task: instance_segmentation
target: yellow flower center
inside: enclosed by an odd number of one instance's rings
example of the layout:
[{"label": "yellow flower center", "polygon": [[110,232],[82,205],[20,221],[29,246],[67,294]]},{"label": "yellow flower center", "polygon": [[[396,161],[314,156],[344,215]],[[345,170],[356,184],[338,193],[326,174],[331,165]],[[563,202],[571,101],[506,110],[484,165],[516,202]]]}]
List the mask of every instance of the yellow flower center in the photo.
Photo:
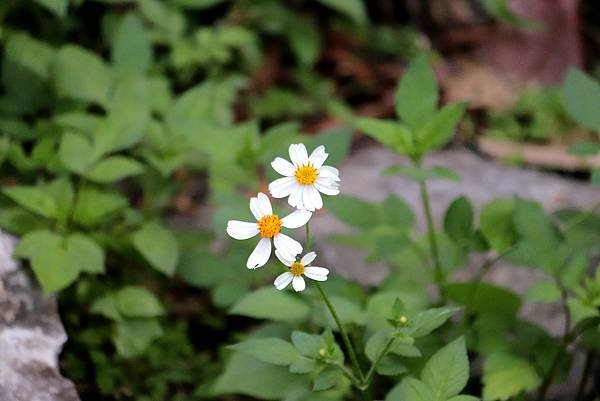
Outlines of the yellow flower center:
[{"label": "yellow flower center", "polygon": [[303,264],[299,262],[295,262],[291,265],[290,269],[291,273],[295,276],[300,276],[304,273],[305,269],[305,268]]},{"label": "yellow flower center", "polygon": [[282,226],[282,222],[278,215],[266,215],[261,218],[258,222],[258,228],[260,233],[262,237],[269,238],[273,237],[280,232]]},{"label": "yellow flower center", "polygon": [[294,174],[296,179],[299,184],[304,185],[311,185],[315,183],[319,172],[316,168],[309,164],[301,166],[296,169]]}]

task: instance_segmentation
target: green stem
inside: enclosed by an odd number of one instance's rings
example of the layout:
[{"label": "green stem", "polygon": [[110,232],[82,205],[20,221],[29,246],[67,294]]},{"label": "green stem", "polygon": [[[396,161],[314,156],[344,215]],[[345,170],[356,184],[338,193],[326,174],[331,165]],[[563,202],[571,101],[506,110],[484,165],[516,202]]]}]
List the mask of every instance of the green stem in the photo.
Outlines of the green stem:
[{"label": "green stem", "polygon": [[582,375],[577,390],[576,401],[583,401],[585,396],[585,391],[587,386],[587,382],[589,378],[596,355],[596,350],[588,350]]},{"label": "green stem", "polygon": [[442,302],[444,302],[444,297],[442,289],[445,279],[440,260],[437,241],[435,236],[435,232],[432,215],[430,201],[425,181],[419,181],[421,200],[425,215],[427,224],[427,233],[432,257],[434,264],[434,276],[436,284],[437,284]]},{"label": "green stem", "polygon": [[[350,358],[352,364],[359,378],[359,382],[364,383],[364,375],[361,368],[353,346],[345,329],[334,307],[319,282],[315,280],[315,284],[324,302],[329,310],[337,325]],[[305,227],[306,236],[305,243],[305,249],[308,253],[310,249],[310,232],[309,223],[307,223]],[[361,388],[361,385],[356,387]]]},{"label": "green stem", "polygon": [[319,282],[315,280],[315,284],[322,298],[329,310],[337,325],[350,358],[351,362],[361,381],[364,383],[364,376],[356,355],[354,348],[344,327],[335,309],[328,298]]},{"label": "green stem", "polygon": [[360,389],[363,385],[359,379],[354,375],[352,371],[350,371],[347,367],[340,363],[335,363],[331,365],[334,366],[338,368],[346,378],[348,378],[355,387]]},{"label": "green stem", "polygon": [[367,374],[364,382],[367,387],[370,385],[373,379],[377,366],[383,358],[388,352],[391,347],[395,341],[395,337],[392,336],[375,360],[373,362]]},{"label": "green stem", "polygon": [[570,311],[567,304],[568,294],[566,290],[558,278],[556,278],[556,282],[561,291],[561,301],[565,315],[565,319],[564,332],[560,343],[559,348],[552,361],[550,368],[544,377],[539,391],[537,400],[541,401],[545,400],[546,395],[561,361],[562,360],[568,346],[577,336],[576,334],[571,332],[571,318]]}]

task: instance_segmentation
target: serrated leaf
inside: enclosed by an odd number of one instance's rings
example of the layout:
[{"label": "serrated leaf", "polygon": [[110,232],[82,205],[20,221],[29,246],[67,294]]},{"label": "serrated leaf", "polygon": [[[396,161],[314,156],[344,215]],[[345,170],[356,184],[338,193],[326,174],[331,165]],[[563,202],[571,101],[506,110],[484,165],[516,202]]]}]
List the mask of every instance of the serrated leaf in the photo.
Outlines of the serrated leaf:
[{"label": "serrated leaf", "polygon": [[436,113],[439,95],[437,81],[435,75],[430,67],[425,55],[422,55],[413,61],[408,69],[402,76],[395,94],[396,108],[396,114],[414,130],[422,128],[431,117]]},{"label": "serrated leaf", "polygon": [[468,245],[474,233],[473,222],[473,209],[471,204],[467,198],[462,196],[453,201],[447,209],[444,219],[444,230],[454,242],[460,245]]},{"label": "serrated leaf", "polygon": [[84,187],[79,191],[73,214],[73,220],[84,227],[89,227],[101,224],[107,221],[107,217],[126,207],[127,205],[127,199],[119,195],[99,190],[92,187]]},{"label": "serrated leaf", "polygon": [[161,325],[155,319],[143,319],[139,320],[127,320],[116,323],[116,331],[114,339],[118,354],[126,358],[130,358],[141,355],[154,340],[162,335],[163,331]]},{"label": "serrated leaf", "polygon": [[444,324],[450,317],[460,310],[460,308],[454,307],[442,307],[438,308],[434,308],[418,313],[416,317],[412,321],[412,326],[409,328],[408,333],[411,337],[417,338],[425,336]]},{"label": "serrated leaf", "polygon": [[104,250],[90,238],[82,234],[76,233],[71,235],[67,239],[67,251],[72,261],[76,263],[80,272],[86,272],[94,274],[103,273],[105,272]]},{"label": "serrated leaf", "polygon": [[549,281],[541,281],[534,284],[527,289],[524,295],[525,299],[531,302],[551,303],[555,302],[559,300],[561,296],[561,292],[557,285],[553,282]]},{"label": "serrated leaf", "polygon": [[513,223],[512,215],[514,207],[514,199],[495,199],[484,206],[480,214],[480,230],[492,248],[499,252],[505,251],[516,241],[516,230]]},{"label": "serrated leaf", "polygon": [[406,377],[402,382],[395,386],[386,396],[385,401],[434,401],[435,399],[431,389],[426,384],[419,380],[411,377]]},{"label": "serrated leaf", "polygon": [[427,120],[423,127],[417,131],[416,139],[418,150],[422,153],[434,151],[442,147],[448,143],[454,135],[456,126],[463,116],[466,109],[466,104],[462,103],[453,103],[445,106],[436,114]]},{"label": "serrated leaf", "polygon": [[442,290],[444,294],[448,299],[465,306],[471,311],[478,313],[489,313],[507,316],[514,317],[520,308],[521,304],[521,299],[517,294],[505,288],[500,287],[487,283],[456,282],[445,285]]},{"label": "serrated leaf", "polygon": [[511,399],[516,396],[525,391],[530,391],[535,389],[540,385],[541,381],[534,367],[527,360],[507,354],[496,353],[489,356],[484,363],[483,388],[483,401],[503,401]]},{"label": "serrated leaf", "polygon": [[310,309],[302,300],[290,294],[269,287],[256,290],[246,295],[235,303],[230,310],[230,314],[246,316],[261,319],[267,319],[279,321],[291,321],[300,320],[306,317]]},{"label": "serrated leaf", "polygon": [[271,364],[287,366],[293,364],[300,356],[292,344],[279,338],[254,338],[235,344],[228,346],[228,348],[250,355],[260,360]]},{"label": "serrated leaf", "polygon": [[349,17],[357,23],[360,24],[365,24],[367,21],[367,14],[362,0],[318,0],[323,4]]},{"label": "serrated leaf", "polygon": [[563,91],[566,110],[570,117],[583,127],[600,133],[600,115],[597,111],[598,104],[600,104],[600,84],[585,73],[572,67],[568,72],[564,82]]},{"label": "serrated leaf", "polygon": [[134,13],[128,13],[121,21],[115,33],[111,51],[111,56],[113,64],[118,71],[128,73],[144,73],[149,69],[152,62],[152,46],[141,20]]},{"label": "serrated leaf", "polygon": [[68,132],[62,136],[59,148],[59,155],[61,162],[71,171],[83,175],[94,161],[92,145],[90,143],[84,136]]},{"label": "serrated leaf", "polygon": [[90,180],[101,183],[110,183],[132,176],[138,175],[143,172],[144,168],[142,164],[133,159],[122,156],[111,156],[96,163],[86,175]]},{"label": "serrated leaf", "polygon": [[469,365],[464,337],[460,337],[439,350],[427,361],[422,373],[422,380],[432,391],[433,396],[432,401],[443,401],[450,397],[458,394],[465,386],[469,377]]},{"label": "serrated leaf", "polygon": [[406,127],[398,122],[386,120],[381,120],[373,118],[362,117],[353,119],[353,125],[391,150],[398,153],[411,156],[414,152],[413,136],[410,130]]},{"label": "serrated leaf", "polygon": [[59,96],[106,105],[111,83],[111,72],[102,59],[95,54],[87,50],[77,46],[71,45],[67,45],[58,50],[52,68],[54,81],[54,85]]},{"label": "serrated leaf", "polygon": [[343,378],[340,370],[334,367],[327,367],[320,372],[314,380],[313,391],[319,391],[328,390],[341,382]]},{"label": "serrated leaf", "polygon": [[29,210],[47,218],[53,218],[57,217],[58,209],[55,199],[40,186],[15,186],[6,188],[1,191],[8,197],[21,206]]},{"label": "serrated leaf", "polygon": [[167,275],[172,275],[176,268],[179,256],[179,246],[177,240],[172,232],[155,222],[145,223],[145,225],[133,235],[133,243],[138,252],[140,252],[149,263],[153,267],[159,271]]}]

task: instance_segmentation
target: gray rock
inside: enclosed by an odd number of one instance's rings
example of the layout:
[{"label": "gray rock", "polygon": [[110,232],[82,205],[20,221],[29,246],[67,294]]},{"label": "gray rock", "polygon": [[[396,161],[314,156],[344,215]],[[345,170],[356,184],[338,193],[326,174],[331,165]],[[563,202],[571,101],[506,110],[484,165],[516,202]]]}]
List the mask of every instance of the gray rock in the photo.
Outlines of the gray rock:
[{"label": "gray rock", "polygon": [[74,384],[60,375],[58,364],[58,356],[67,337],[57,312],[56,299],[52,296],[44,297],[34,282],[12,257],[15,239],[0,231],[0,401],[74,401],[79,400]]}]

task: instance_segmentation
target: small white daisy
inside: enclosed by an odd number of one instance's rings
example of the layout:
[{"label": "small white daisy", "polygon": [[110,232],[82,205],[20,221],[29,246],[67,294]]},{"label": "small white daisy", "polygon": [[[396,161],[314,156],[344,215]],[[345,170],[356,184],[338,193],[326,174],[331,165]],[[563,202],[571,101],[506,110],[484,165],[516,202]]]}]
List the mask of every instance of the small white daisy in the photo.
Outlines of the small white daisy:
[{"label": "small white daisy", "polygon": [[302,252],[302,247],[300,243],[292,238],[280,232],[282,227],[293,229],[298,228],[306,224],[312,215],[311,211],[303,210],[296,210],[284,218],[280,218],[273,213],[271,204],[267,196],[261,192],[257,196],[250,199],[250,210],[258,222],[255,223],[232,220],[228,221],[226,232],[234,239],[243,240],[251,238],[258,234],[262,237],[248,259],[247,264],[248,269],[255,269],[266,264],[271,254],[271,238],[272,238],[276,249],[283,255],[288,258],[293,259],[297,255]]},{"label": "small white daisy", "polygon": [[328,269],[322,267],[312,266],[308,266],[317,256],[315,252],[310,252],[303,256],[300,261],[296,261],[295,258],[289,259],[276,250],[275,253],[279,260],[285,265],[289,267],[289,271],[282,273],[275,279],[274,284],[278,290],[282,290],[292,283],[292,286],[296,292],[304,291],[306,284],[303,275],[311,279],[318,281],[326,281],[329,273]]},{"label": "small white daisy", "polygon": [[288,204],[299,209],[306,209],[312,211],[322,208],[323,204],[320,192],[327,195],[339,195],[339,171],[332,166],[322,166],[328,156],[323,145],[319,146],[308,156],[305,144],[292,144],[289,148],[289,153],[292,164],[279,156],[271,162],[273,169],[285,177],[277,179],[269,185],[269,191],[274,198],[283,198],[289,195]]}]

